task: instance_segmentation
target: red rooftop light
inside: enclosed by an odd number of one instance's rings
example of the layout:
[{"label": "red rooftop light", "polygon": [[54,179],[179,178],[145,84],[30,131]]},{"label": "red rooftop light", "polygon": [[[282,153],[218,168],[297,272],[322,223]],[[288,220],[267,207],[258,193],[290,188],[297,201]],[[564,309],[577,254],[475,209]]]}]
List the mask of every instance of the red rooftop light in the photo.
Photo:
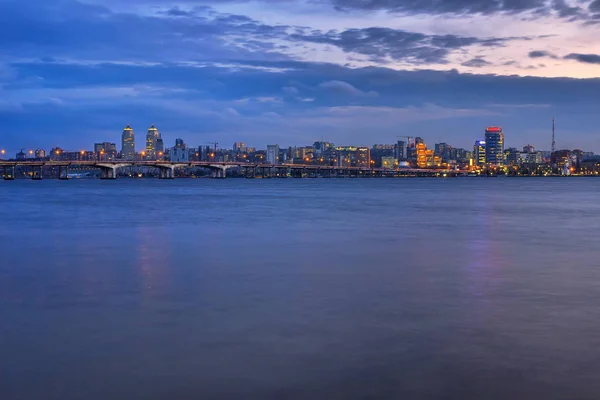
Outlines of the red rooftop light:
[{"label": "red rooftop light", "polygon": [[499,127],[489,127],[485,130],[489,132],[500,132],[501,130],[501,128]]}]

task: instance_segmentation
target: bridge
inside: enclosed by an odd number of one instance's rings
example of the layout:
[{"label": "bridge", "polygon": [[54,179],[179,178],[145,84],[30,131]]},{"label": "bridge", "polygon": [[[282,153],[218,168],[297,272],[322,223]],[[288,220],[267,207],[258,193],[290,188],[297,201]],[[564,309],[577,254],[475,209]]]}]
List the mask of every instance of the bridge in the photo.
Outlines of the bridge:
[{"label": "bridge", "polygon": [[4,161],[0,160],[2,175],[5,180],[15,180],[17,167],[28,169],[32,179],[39,180],[43,178],[44,168],[58,169],[58,179],[69,179],[69,168],[84,167],[99,169],[101,173],[101,179],[116,179],[118,169],[129,167],[149,167],[159,169],[159,179],[175,179],[175,168],[203,168],[211,170],[214,178],[225,179],[228,169],[235,168],[241,168],[247,178],[268,178],[273,177],[273,171],[276,177],[360,177],[386,177],[429,176],[434,177],[438,176],[451,177],[461,175],[465,171],[405,168],[392,169],[301,164],[270,164],[239,162],[213,162],[201,161],[181,162],[159,161],[126,161],[122,160],[108,161],[54,161],[14,160]]}]

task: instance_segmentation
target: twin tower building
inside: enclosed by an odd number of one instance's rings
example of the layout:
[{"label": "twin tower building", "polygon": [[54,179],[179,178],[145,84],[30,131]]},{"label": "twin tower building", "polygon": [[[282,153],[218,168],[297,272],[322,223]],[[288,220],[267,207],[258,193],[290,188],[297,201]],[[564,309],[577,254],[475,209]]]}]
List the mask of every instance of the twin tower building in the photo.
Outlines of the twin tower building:
[{"label": "twin tower building", "polygon": [[[154,159],[161,158],[164,153],[164,142],[157,128],[153,125],[147,130],[145,148],[140,154],[146,159]],[[134,130],[128,124],[124,129],[122,135],[122,155],[125,160],[135,160],[139,157],[136,151]]]}]

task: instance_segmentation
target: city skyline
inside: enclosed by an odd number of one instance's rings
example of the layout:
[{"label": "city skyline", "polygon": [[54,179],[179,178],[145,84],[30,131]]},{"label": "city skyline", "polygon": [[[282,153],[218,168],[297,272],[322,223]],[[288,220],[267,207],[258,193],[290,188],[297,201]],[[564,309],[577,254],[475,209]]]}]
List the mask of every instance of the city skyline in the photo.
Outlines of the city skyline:
[{"label": "city skyline", "polygon": [[434,142],[451,142],[466,148],[482,126],[501,125],[510,133],[515,147],[531,143],[549,149],[550,119],[557,117],[557,147],[589,149],[600,153],[600,95],[600,44],[588,39],[600,36],[600,1],[481,2],[447,0],[426,5],[401,1],[369,2],[350,0],[324,0],[313,2],[275,1],[172,1],[136,0],[132,2],[35,0],[27,4],[17,0],[0,1],[0,35],[4,51],[0,67],[0,111],[2,147],[11,149],[55,146],[68,142],[78,149],[97,138],[119,143],[117,127],[129,122],[138,131],[152,123],[164,129],[165,140],[185,136],[190,143],[243,141],[256,147],[278,142],[283,146],[324,138],[335,143],[385,143],[397,135],[423,136]]},{"label": "city skyline", "polygon": [[[124,158],[132,158],[128,155],[145,153],[153,157],[159,153],[164,153],[170,147],[168,143],[180,141],[182,135],[173,135],[165,142],[159,129],[153,124],[139,132],[131,124],[127,124],[118,135],[118,140],[113,140],[114,133],[109,139],[102,142],[94,141],[95,145],[102,143],[120,144],[120,152]],[[89,150],[90,143],[80,146],[75,145],[67,146],[56,144],[49,146],[34,145],[30,146],[23,146],[12,148],[5,146],[0,141],[0,148],[4,155],[22,151],[31,152],[54,147],[73,152]],[[272,143],[265,143],[261,145],[250,144],[245,141],[237,139],[233,142],[231,148],[226,145],[219,148],[235,150],[238,145],[251,148],[267,150],[270,145],[276,145],[280,148],[297,147],[303,147],[321,141],[335,143],[323,137],[319,139],[314,138],[306,143],[292,143],[288,144]],[[546,147],[532,142],[511,143],[505,148],[523,148],[527,146],[532,146],[541,151],[551,151],[555,138],[555,118],[551,119],[550,146]],[[389,142],[378,142],[368,143],[364,140],[358,143],[340,142],[345,146],[369,147],[384,144],[394,144],[398,137],[422,138],[418,135],[414,136],[397,135],[389,138]],[[476,143],[481,140],[485,144],[485,138],[488,134],[488,128],[498,129],[501,134],[505,129],[501,126],[494,126],[490,125],[483,129],[483,134],[475,135]],[[557,149],[581,149],[581,146],[557,146]],[[214,145],[215,142],[201,142],[195,147],[201,147],[207,144]],[[440,140],[433,140],[429,138],[428,143],[448,143]],[[454,146],[458,148],[471,148],[467,143],[465,146]],[[469,140],[465,138],[464,142],[472,141],[472,136]],[[187,137],[186,140],[187,144],[191,142]],[[157,142],[159,146],[156,150]]]}]

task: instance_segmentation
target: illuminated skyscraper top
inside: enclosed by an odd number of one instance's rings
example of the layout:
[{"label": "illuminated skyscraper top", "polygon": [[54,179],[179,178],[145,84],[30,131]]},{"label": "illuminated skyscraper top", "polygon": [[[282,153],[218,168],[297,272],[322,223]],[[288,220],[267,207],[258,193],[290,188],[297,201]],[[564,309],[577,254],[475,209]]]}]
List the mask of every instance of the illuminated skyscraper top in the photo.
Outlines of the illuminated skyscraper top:
[{"label": "illuminated skyscraper top", "polygon": [[162,138],[157,128],[153,125],[147,130],[146,141],[146,157],[150,159],[155,159],[157,155],[157,141]]},{"label": "illuminated skyscraper top", "polygon": [[122,135],[122,157],[127,160],[134,160],[136,152],[135,151],[135,137],[133,129],[128,124],[124,129]]}]

